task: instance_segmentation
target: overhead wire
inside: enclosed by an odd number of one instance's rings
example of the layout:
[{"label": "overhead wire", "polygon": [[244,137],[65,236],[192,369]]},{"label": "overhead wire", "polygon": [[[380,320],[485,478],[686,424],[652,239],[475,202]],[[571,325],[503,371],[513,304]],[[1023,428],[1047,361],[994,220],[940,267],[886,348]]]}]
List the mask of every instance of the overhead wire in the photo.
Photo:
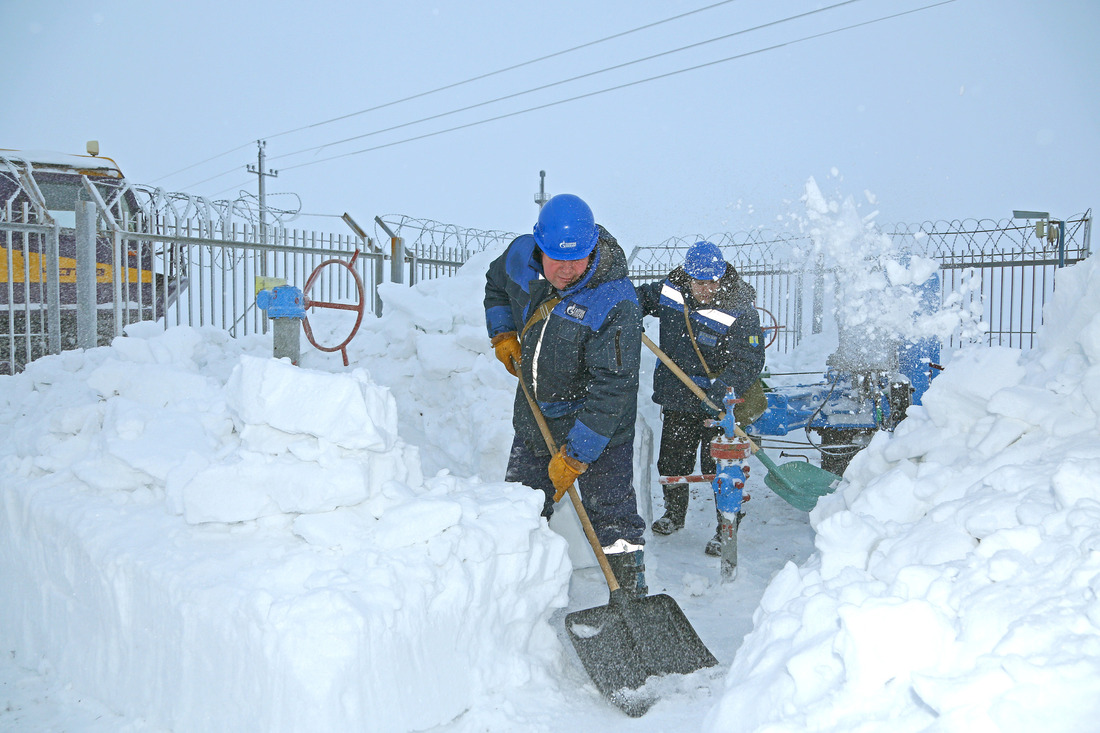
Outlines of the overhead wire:
[{"label": "overhead wire", "polygon": [[327,143],[269,157],[269,161],[318,150],[437,119],[566,84],[583,79],[696,48],[767,28],[796,20],[858,2],[863,0],[844,0],[838,3],[712,38],[600,69],[506,95],[399,124]]},{"label": "overhead wire", "polygon": [[299,127],[269,136],[263,139],[271,139],[284,135],[324,125],[381,109],[474,82],[553,58],[657,26],[730,3],[736,0],[722,0],[722,1],[661,20],[653,22],[625,31],[526,61],[423,92],[316,123]]},{"label": "overhead wire", "polygon": [[941,0],[941,1],[916,8],[787,41],[759,49],[629,82],[531,107],[498,115],[492,117],[362,149],[282,167],[281,170],[290,170],[374,151],[481,125],[587,98],[694,71],[724,63],[760,54],[857,28],[866,26],[952,3],[957,0]]},{"label": "overhead wire", "polygon": [[[260,139],[271,139],[296,132],[321,126],[423,97],[527,66],[625,36],[731,3],[737,0],[723,0],[715,3],[588,42],[559,51],[478,75],[456,82],[359,111],[277,133]],[[246,143],[154,179],[154,183],[245,148],[253,144],[251,140]],[[227,171],[202,181],[202,183],[230,172]]]}]

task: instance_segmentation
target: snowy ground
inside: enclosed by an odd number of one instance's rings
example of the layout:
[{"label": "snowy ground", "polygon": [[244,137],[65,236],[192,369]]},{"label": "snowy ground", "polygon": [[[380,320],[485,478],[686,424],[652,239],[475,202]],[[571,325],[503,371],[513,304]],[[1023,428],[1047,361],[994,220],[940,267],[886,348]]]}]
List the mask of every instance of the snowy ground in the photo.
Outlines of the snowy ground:
[{"label": "snowy ground", "polygon": [[[387,316],[366,326],[351,348],[354,372],[333,356],[308,351],[298,372],[265,358],[271,344],[260,337],[239,341],[188,329],[138,333],[115,346],[43,360],[15,378],[0,378],[0,420],[11,432],[0,448],[0,575],[8,592],[0,598],[0,728],[9,730],[138,731],[348,729],[468,731],[542,730],[875,731],[1076,731],[1096,729],[1100,703],[1100,269],[1093,260],[1062,271],[1039,346],[1028,354],[980,347],[950,356],[947,369],[894,435],[881,434],[854,461],[841,488],[807,517],[764,489],[762,468],[755,466],[740,541],[740,572],[734,583],[720,583],[717,562],[700,551],[713,530],[712,503],[694,499],[685,531],[647,545],[650,590],[672,594],[721,665],[655,683],[662,700],[640,719],[628,719],[598,695],[561,636],[564,613],[606,602],[604,581],[578,550],[574,529],[559,527],[571,545],[539,524],[530,492],[499,482],[510,435],[511,379],[487,352],[479,309],[482,261],[453,279],[385,291]],[[643,399],[640,444],[660,423]]]}]

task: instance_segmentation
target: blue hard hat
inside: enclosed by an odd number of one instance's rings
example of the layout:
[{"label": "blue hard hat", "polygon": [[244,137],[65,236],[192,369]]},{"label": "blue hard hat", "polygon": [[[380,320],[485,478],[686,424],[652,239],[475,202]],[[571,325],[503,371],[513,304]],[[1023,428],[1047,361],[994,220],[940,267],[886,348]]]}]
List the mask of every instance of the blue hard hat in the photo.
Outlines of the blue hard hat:
[{"label": "blue hard hat", "polygon": [[591,209],[583,200],[573,194],[560,194],[552,197],[541,208],[537,222],[533,230],[535,242],[543,253],[555,260],[578,260],[588,256],[595,246],[598,238],[598,232]]},{"label": "blue hard hat", "polygon": [[684,269],[688,276],[697,280],[718,280],[725,274],[726,264],[721,251],[718,246],[708,241],[699,241],[692,245],[688,250],[685,258]]}]

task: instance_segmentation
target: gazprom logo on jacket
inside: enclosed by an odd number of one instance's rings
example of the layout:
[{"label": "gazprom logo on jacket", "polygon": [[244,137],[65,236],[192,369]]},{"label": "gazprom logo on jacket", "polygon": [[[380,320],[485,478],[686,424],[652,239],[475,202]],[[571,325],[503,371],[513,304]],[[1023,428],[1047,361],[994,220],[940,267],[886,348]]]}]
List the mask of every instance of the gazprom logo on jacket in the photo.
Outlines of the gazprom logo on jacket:
[{"label": "gazprom logo on jacket", "polygon": [[574,303],[570,303],[565,310],[566,315],[577,320],[583,320],[586,314],[588,309],[584,306]]}]

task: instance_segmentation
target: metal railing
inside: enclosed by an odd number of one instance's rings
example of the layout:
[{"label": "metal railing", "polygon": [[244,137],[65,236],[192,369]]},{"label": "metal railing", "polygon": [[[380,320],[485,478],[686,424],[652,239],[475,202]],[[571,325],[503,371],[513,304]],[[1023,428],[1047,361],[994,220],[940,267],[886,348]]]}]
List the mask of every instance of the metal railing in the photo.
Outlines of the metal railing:
[{"label": "metal railing", "polygon": [[[275,278],[302,287],[322,263],[333,260],[350,261],[367,289],[365,311],[381,313],[378,285],[384,281],[387,260],[392,281],[412,285],[421,280],[453,275],[471,256],[489,247],[502,247],[516,235],[505,231],[469,229],[405,216],[376,217],[376,234],[381,228],[392,247],[379,247],[372,238],[268,226],[265,233],[234,205],[125,184],[107,195],[84,179],[87,197],[95,203],[96,343],[106,343],[132,322],[155,319],[164,325],[215,326],[238,336],[267,330],[267,320],[255,304],[257,278]],[[977,271],[981,288],[967,297],[981,299],[989,344],[1030,348],[1042,319],[1042,306],[1055,288],[1057,266],[1079,262],[1090,255],[1091,211],[1067,220],[1056,247],[1053,238],[1036,238],[1032,222],[955,221],[899,226],[887,234],[905,251],[937,259],[941,266],[941,301],[957,290],[964,270]],[[65,289],[74,281],[71,243],[77,232],[60,226],[24,201],[14,209],[9,200],[0,220],[0,296],[0,373],[15,373],[29,360],[76,345],[76,302]],[[811,237],[756,231],[710,236],[756,291],[765,326],[776,329],[775,349],[788,353],[807,335],[821,329],[824,296],[838,274],[807,260],[805,253],[813,250]],[[686,249],[701,237],[677,237],[630,253],[630,277],[638,283],[663,277],[682,261]],[[343,302],[356,295],[343,268],[326,268],[316,274],[310,299]]]},{"label": "metal railing", "polygon": [[[941,263],[940,303],[961,289],[964,271],[976,271],[980,288],[965,297],[982,302],[983,320],[988,326],[985,343],[1023,348],[1033,348],[1045,301],[1054,293],[1057,268],[1085,260],[1091,253],[1091,211],[1066,219],[1061,239],[1035,237],[1034,222],[975,220],[899,225],[887,233],[900,251],[928,257]],[[773,348],[785,354],[797,346],[804,337],[820,330],[827,290],[833,287],[838,273],[805,256],[814,249],[811,236],[755,231],[706,237],[672,237],[658,245],[634,249],[628,261],[630,276],[636,283],[661,279],[682,262],[688,246],[703,238],[716,243],[746,281],[757,290],[757,306],[767,312],[761,318],[767,328],[772,316],[778,332]],[[944,334],[945,345],[958,345],[958,334]]]},{"label": "metal railing", "polygon": [[396,215],[375,218],[375,233],[379,241],[398,239],[408,263],[408,277],[399,281],[414,284],[420,280],[453,275],[471,256],[490,247],[502,247],[518,235],[500,230],[483,230],[450,225],[427,219]]},{"label": "metal railing", "polygon": [[[320,267],[333,261],[348,262],[365,286],[363,311],[380,315],[382,306],[378,291],[389,263],[390,281],[412,285],[421,280],[452,275],[472,254],[515,237],[506,232],[462,228],[404,216],[375,220],[383,229],[396,235],[385,250],[362,236],[260,226],[250,211],[234,202],[214,201],[116,181],[108,188],[83,176],[80,196],[96,208],[90,231],[80,234],[80,226],[60,226],[46,206],[29,173],[10,186],[0,222],[0,374],[13,374],[33,359],[69,348],[107,344],[133,322],[153,320],[163,325],[216,326],[237,337],[267,330],[266,316],[255,304],[256,289],[282,281],[306,290],[309,300],[354,303],[359,292],[345,268]],[[84,279],[75,277],[77,249],[95,264]],[[77,301],[76,282],[96,282],[83,304]]]}]

